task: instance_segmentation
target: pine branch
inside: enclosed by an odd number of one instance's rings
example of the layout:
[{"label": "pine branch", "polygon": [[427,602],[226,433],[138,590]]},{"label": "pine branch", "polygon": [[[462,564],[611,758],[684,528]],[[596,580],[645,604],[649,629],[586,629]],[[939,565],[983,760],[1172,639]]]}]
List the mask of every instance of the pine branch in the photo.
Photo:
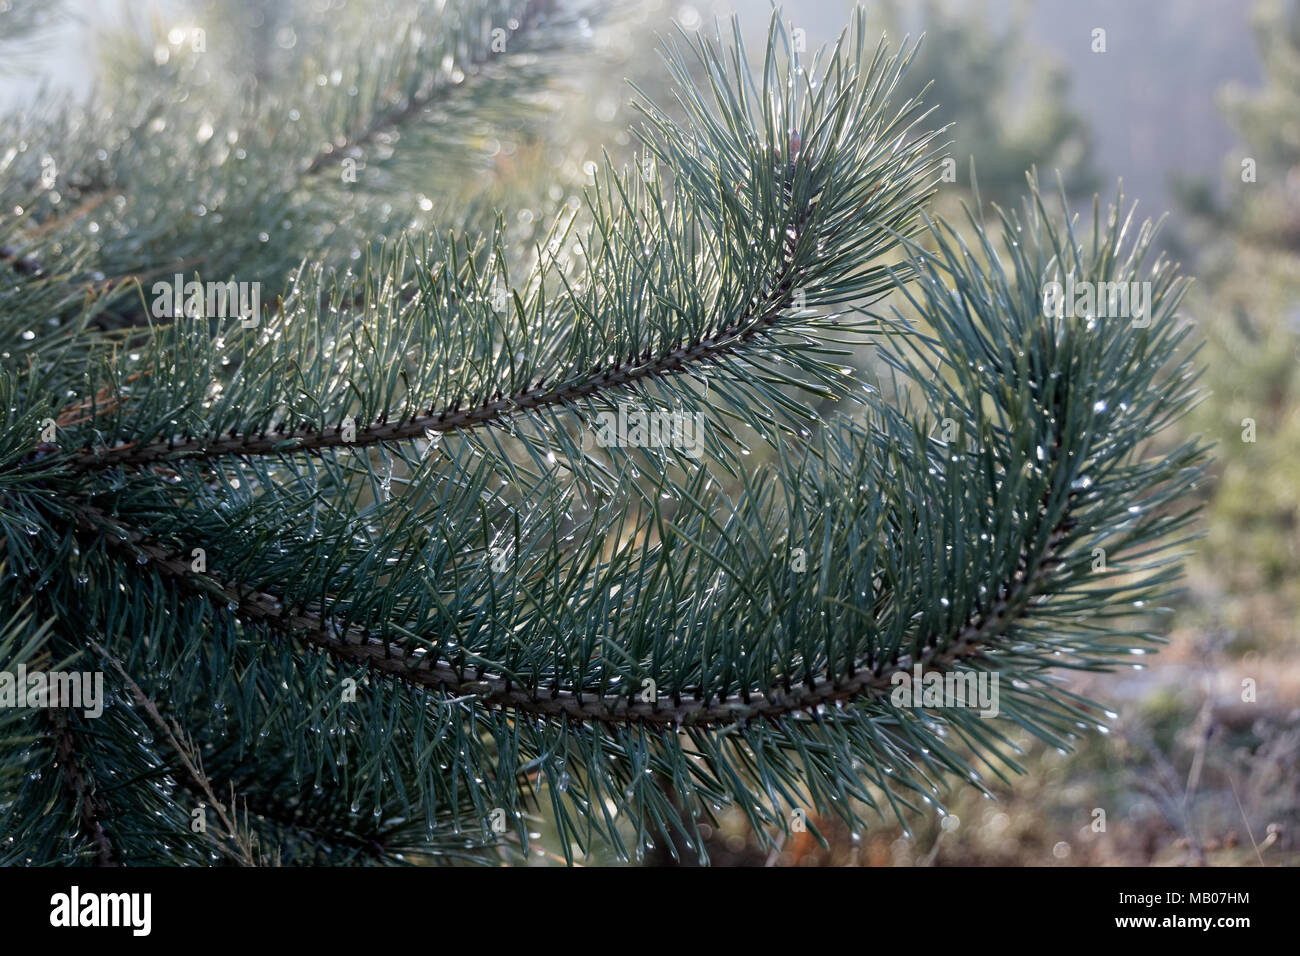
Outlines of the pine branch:
[{"label": "pine branch", "polygon": [[220,852],[239,866],[257,866],[252,841],[245,828],[239,827],[233,789],[229,809],[217,798],[201,766],[201,762],[192,744],[181,730],[163,718],[154,702],[131,677],[120,662],[97,641],[89,640],[89,645],[111,664],[118,673],[138,706],[142,709],[157,732],[162,735],[181,764],[181,778],[187,785],[197,789],[212,808],[223,828],[225,838],[213,841]]},{"label": "pine branch", "polygon": [[[381,134],[418,118],[424,111],[451,93],[464,87],[459,83],[454,84],[444,79],[441,83],[431,84],[425,92],[409,97],[406,102],[377,116],[362,129],[346,135],[342,144],[321,151],[311,158],[304,170],[304,176],[313,176],[342,158],[349,152],[373,143]],[[471,75],[475,68],[481,68],[504,56],[510,46],[509,39],[524,37],[542,14],[554,11],[555,0],[527,0],[517,19],[517,26],[507,29],[507,41],[503,50],[497,51],[490,47],[477,49],[471,55],[466,65],[472,69],[466,75]]]},{"label": "pine branch", "polygon": [[[610,173],[588,200],[594,223],[583,243],[586,276],[570,278],[562,261],[542,254],[505,316],[487,308],[506,252],[495,235],[487,266],[451,241],[435,249],[432,263],[416,262],[410,281],[396,264],[401,316],[363,312],[348,319],[322,309],[319,277],[291,292],[292,308],[268,326],[269,346],[245,345],[237,376],[220,400],[235,424],[215,432],[182,424],[171,434],[124,434],[112,448],[85,447],[69,456],[74,473],[185,458],[290,454],[411,439],[531,416],[539,423],[582,402],[612,404],[612,392],[645,393],[651,386],[693,406],[700,401],[685,381],[713,366],[724,368],[738,392],[728,409],[761,433],[813,414],[786,394],[791,382],[825,396],[849,393],[845,369],[775,336],[833,338],[861,329],[815,307],[882,294],[892,283],[889,265],[857,266],[863,249],[883,257],[916,225],[916,210],[927,194],[938,157],[928,151],[934,134],[909,135],[921,111],[910,101],[893,114],[869,114],[873,105],[884,103],[907,60],[878,53],[867,78],[839,74],[805,106],[764,104],[768,126],[795,124],[809,129],[807,142],[789,136],[780,146],[789,159],[773,161],[771,146],[757,143],[736,114],[733,128],[707,131],[718,162],[745,161],[739,193],[704,168],[706,158],[681,144],[703,136],[703,128],[686,130],[647,107],[662,142],[645,137],[682,180],[673,205],[659,186]],[[319,409],[361,396],[355,441],[345,441],[341,408],[335,424],[298,424],[303,414],[256,426],[274,392],[286,393],[285,362],[309,383],[336,394],[309,396]],[[212,363],[212,349],[198,348],[173,327],[150,342],[149,364]],[[323,321],[334,323],[356,353],[319,354],[319,335],[302,333]],[[391,384],[395,365],[417,376],[396,410]],[[515,365],[502,362],[501,340],[526,344]],[[95,430],[96,437],[147,418],[137,412]],[[692,262],[677,253],[702,243],[721,245]],[[371,322],[395,320],[400,331],[377,340]],[[448,367],[474,371],[481,384],[451,378]],[[619,289],[618,298],[602,303],[591,299],[603,288]],[[573,226],[560,220],[551,233],[558,244]],[[349,380],[339,376],[341,361],[358,363]],[[864,156],[850,135],[872,136]],[[743,380],[729,360],[751,363]],[[409,282],[420,289],[413,301],[401,297]],[[511,392],[499,383],[504,376],[523,385]],[[356,281],[371,297],[371,275]],[[547,282],[560,286],[560,293],[544,296]],[[807,376],[800,384],[782,364]],[[366,404],[380,411],[367,423]]]},{"label": "pine branch", "polygon": [[455,697],[474,697],[484,705],[585,723],[705,728],[758,719],[771,720],[868,695],[887,695],[896,687],[895,674],[940,672],[954,663],[979,656],[1029,610],[1058,561],[1056,552],[1072,519],[1064,517],[1048,539],[1044,554],[1036,559],[1027,553],[1022,559],[1023,572],[995,592],[1001,596],[988,611],[953,634],[922,636],[915,642],[925,649],[916,655],[894,653],[890,660],[854,662],[843,676],[807,677],[800,685],[741,691],[739,701],[707,696],[684,702],[678,697],[673,704],[640,702],[631,696],[608,697],[584,688],[530,688],[517,679],[480,673],[468,678],[463,668],[430,658],[425,652],[375,637],[366,629],[337,626],[327,613],[289,606],[272,594],[244,589],[222,582],[214,574],[193,572],[188,559],[94,508],[78,506],[85,530],[98,535],[126,557],[147,559],[149,566],[192,593],[221,602],[249,624],[263,625],[323,650],[342,661],[363,666],[411,685],[425,686]]},{"label": "pine branch", "polygon": [[[389,852],[386,842],[386,836],[378,827],[356,833],[346,829],[312,821],[304,809],[286,806],[266,793],[255,793],[250,797],[241,793],[237,800],[244,808],[245,815],[244,832],[250,829],[248,814],[261,818],[279,830],[299,831],[320,846],[343,846],[352,848],[375,860],[383,859]],[[178,782],[191,794],[203,801],[212,802],[214,789],[226,789],[232,794],[229,805],[233,807],[237,804],[235,794],[243,788],[233,780],[218,780],[215,786],[209,773],[198,778],[187,771],[177,775]],[[254,837],[250,836],[242,838],[250,845]],[[257,865],[255,862],[239,865]]]},{"label": "pine branch", "polygon": [[77,810],[82,831],[88,835],[96,850],[95,865],[103,867],[115,867],[119,865],[114,847],[105,829],[104,822],[108,815],[108,809],[96,794],[94,784],[78,757],[78,745],[66,708],[59,708],[50,712],[47,718],[52,723],[56,759],[60,769],[62,779]]},{"label": "pine branch", "polygon": [[344,439],[342,424],[331,429],[302,428],[225,437],[166,439],[74,454],[71,470],[76,473],[111,467],[149,466],[185,458],[213,458],[225,455],[242,456],[313,452],[328,448],[354,447],[421,438],[430,433],[449,433],[502,421],[521,413],[571,405],[580,399],[596,396],[669,375],[685,374],[724,355],[736,354],[741,347],[759,339],[779,323],[790,303],[774,302],[762,315],[721,328],[689,345],[680,345],[658,356],[642,355],[639,360],[615,361],[606,372],[593,369],[588,376],[573,383],[547,389],[541,383],[474,408],[430,410],[393,423],[381,422],[356,427],[354,439]]},{"label": "pine branch", "polygon": [[[817,806],[860,827],[870,813],[909,813],[955,777],[985,788],[978,763],[1003,776],[1016,729],[1066,748],[1104,712],[1059,686],[1061,669],[1109,670],[1160,640],[1134,610],[1170,594],[1193,510],[1183,502],[1205,463],[1201,445],[1150,442],[1197,401],[1186,328],[1175,319],[1183,282],[1167,262],[1144,263],[1152,236],[1111,211],[1082,242],[1032,188],[1023,214],[1002,213],[999,247],[975,213],[964,232],[923,219],[937,163],[918,102],[888,105],[910,56],[867,46],[860,17],[831,56],[803,72],[792,40],[775,17],[762,68],[750,71],[738,30],[730,53],[703,39],[666,56],[683,89],[677,112],[646,105],[643,143],[670,181],[605,169],[579,218],[560,218],[522,271],[500,224],[485,240],[403,242],[344,275],[304,267],[272,320],[243,336],[230,324],[156,329],[128,353],[60,331],[57,350],[29,348],[27,372],[0,375],[0,526],[14,574],[0,576],[0,598],[29,594],[40,616],[79,623],[138,676],[156,681],[177,724],[191,728],[220,779],[247,781],[249,802],[281,807],[289,786],[322,788],[299,822],[342,850],[363,800],[398,828],[383,850],[394,858],[403,835],[422,847],[504,812],[527,847],[520,806],[548,798],[566,854],[603,836],[622,854],[628,826],[637,844],[674,828],[698,845],[696,818],[731,803],[761,832],[788,828],[787,808]],[[146,787],[172,759],[141,748],[119,707],[93,755],[131,764],[114,837],[131,863],[193,850],[158,835],[181,824],[177,807]],[[707,455],[617,444],[588,455],[571,433],[624,398],[705,418]],[[899,704],[891,691],[916,671],[1004,676],[997,719],[970,707]],[[1114,286],[1149,285],[1146,318],[1044,313],[1043,284],[1069,276]],[[42,793],[20,779],[21,759],[0,754],[20,820],[39,819]],[[866,330],[896,387],[861,380],[846,364]],[[40,322],[39,283],[22,283],[14,335]],[[856,399],[829,420],[795,396]],[[86,642],[60,634],[58,653],[73,654]]]},{"label": "pine branch", "polygon": [[[282,77],[273,98],[254,108],[211,76],[195,77],[196,61],[163,68],[153,63],[153,44],[142,44],[125,57],[138,60],[118,95],[145,99],[128,130],[99,102],[79,107],[51,99],[26,115],[0,117],[0,140],[60,143],[58,184],[63,203],[46,201],[45,171],[31,151],[20,152],[10,176],[0,182],[0,208],[23,207],[22,248],[31,247],[29,261],[15,260],[16,269],[49,262],[61,248],[84,243],[94,248],[84,279],[125,287],[131,277],[200,271],[207,277],[238,274],[278,292],[301,258],[339,252],[391,228],[388,215],[400,192],[384,179],[369,176],[376,188],[325,189],[323,172],[347,154],[406,126],[435,139],[442,167],[480,150],[420,119],[442,100],[465,98],[479,76],[496,77],[487,94],[492,116],[479,103],[476,114],[459,118],[462,129],[481,114],[484,122],[516,126],[539,112],[524,106],[530,94],[562,68],[559,53],[572,52],[577,16],[560,16],[553,0],[496,0],[490,6],[463,0],[452,4],[425,2],[389,29],[399,34],[395,49],[380,56],[366,40],[381,36],[386,47],[392,33],[363,31],[354,50],[338,44],[318,52],[329,61],[348,65],[349,84],[309,85],[305,101],[300,76]],[[150,324],[149,310],[127,292],[111,298],[96,323],[103,330],[137,329]],[[235,188],[220,134],[197,145],[189,132],[197,124],[228,132],[239,144],[240,178],[275,180],[271,193]],[[131,226],[142,216],[172,225],[143,246]],[[76,221],[111,193],[119,203],[101,210],[90,237]],[[539,54],[510,73],[486,68],[517,53]],[[420,159],[422,144],[405,145],[400,159],[428,171]],[[497,52],[493,28],[506,30],[507,53]],[[159,154],[177,160],[160,171],[152,161]],[[344,230],[336,222],[341,204],[348,209]],[[462,207],[441,212],[459,224]],[[177,100],[174,89],[188,85],[192,95]],[[217,239],[212,221],[228,223]],[[376,157],[368,163],[377,171],[386,164]],[[290,111],[299,119],[286,125],[282,116]]]}]

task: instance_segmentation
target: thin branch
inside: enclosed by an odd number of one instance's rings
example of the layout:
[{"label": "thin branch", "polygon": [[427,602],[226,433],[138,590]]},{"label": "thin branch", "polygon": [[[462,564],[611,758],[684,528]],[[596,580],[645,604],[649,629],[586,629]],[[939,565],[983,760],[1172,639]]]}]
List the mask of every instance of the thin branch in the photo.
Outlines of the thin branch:
[{"label": "thin branch", "polygon": [[[460,410],[459,403],[440,411],[432,408],[390,424],[386,418],[357,428],[351,440],[345,440],[343,426],[268,430],[260,433],[158,438],[150,443],[127,443],[107,449],[85,449],[71,457],[71,470],[75,473],[114,467],[145,466],[183,458],[210,459],[218,457],[310,453],[333,447],[363,447],[383,442],[418,439],[430,432],[450,432],[503,421],[520,413],[569,404],[592,395],[666,376],[684,373],[691,367],[734,353],[741,346],[768,332],[791,307],[801,279],[795,266],[798,245],[805,237],[811,210],[802,207],[788,229],[782,273],[765,300],[755,303],[755,313],[711,332],[692,344],[679,343],[663,354],[652,356],[648,348],[639,358],[630,355],[626,362],[616,360],[602,373],[601,366],[593,367],[586,377],[566,385],[547,388],[545,379],[512,395],[485,400],[481,405]],[[830,239],[843,227],[841,223],[824,238]]]},{"label": "thin branch", "polygon": [[119,867],[114,847],[109,839],[102,822],[107,813],[107,809],[96,796],[88,773],[78,758],[76,738],[70,723],[67,709],[61,708],[53,712],[51,719],[55,726],[55,750],[63,781],[70,791],[77,806],[82,829],[89,835],[97,850],[95,864],[102,867]]},{"label": "thin branch", "polygon": [[94,639],[87,642],[117,670],[136,702],[145,712],[149,720],[163,737],[179,758],[189,783],[201,790],[211,804],[233,847],[218,841],[217,845],[226,856],[242,866],[256,866],[251,839],[240,831],[231,815],[238,817],[232,792],[230,815],[216,797],[206,776],[201,769],[201,764],[192,744],[183,744],[180,739],[184,734],[162,717],[153,701],[130,676],[120,662]]},{"label": "thin branch", "polygon": [[926,641],[919,656],[899,655],[890,662],[838,677],[811,679],[790,688],[777,687],[741,695],[741,699],[643,701],[638,698],[600,696],[599,692],[559,688],[529,688],[506,676],[466,676],[463,671],[424,652],[379,639],[358,628],[341,628],[324,613],[289,607],[272,594],[229,586],[209,573],[192,572],[189,561],[95,509],[81,506],[83,529],[103,536],[108,545],[146,559],[147,563],[180,586],[230,606],[245,621],[268,626],[352,664],[363,665],[401,681],[451,695],[477,698],[484,706],[590,723],[617,725],[640,724],[663,728],[724,726],[755,719],[773,719],[863,696],[891,694],[895,674],[940,671],[963,659],[979,656],[985,645],[1005,633],[1039,594],[1069,526],[1064,521],[1050,537],[1041,557],[1015,577],[1000,600],[976,622],[968,623],[941,648],[937,640]]},{"label": "thin branch", "polygon": [[[276,826],[296,830],[308,834],[316,841],[350,846],[362,852],[372,859],[381,859],[387,851],[382,834],[378,829],[361,833],[350,833],[334,828],[304,820],[303,809],[287,807],[268,798],[261,798],[256,794],[242,796],[246,812],[262,818]],[[198,796],[205,796],[205,792],[195,781],[183,776],[180,782]],[[228,781],[228,786],[233,790],[235,786],[234,781]]]},{"label": "thin branch", "polygon": [[[375,118],[368,126],[347,137],[343,145],[318,152],[303,170],[303,176],[312,176],[328,165],[339,161],[348,151],[370,144],[381,134],[411,120],[437,101],[439,97],[460,88],[460,84],[447,83],[434,84],[425,94],[413,96],[404,104],[395,107]],[[518,19],[518,27],[507,32],[510,39],[525,33],[540,14],[553,7],[553,0],[529,0]],[[466,65],[472,68],[481,67],[502,56],[506,52],[489,49],[476,51]]]},{"label": "thin branch", "polygon": [[[346,136],[342,145],[332,144],[316,153],[301,169],[299,183],[343,160],[349,151],[371,144],[382,134],[412,120],[443,97],[465,88],[467,84],[445,82],[432,85],[428,90],[381,114],[363,129]],[[554,0],[530,0],[517,19],[518,25],[513,29],[507,29],[508,39],[504,50],[489,49],[476,51],[465,64],[469,68],[466,73],[472,75],[510,52],[510,41],[527,33],[541,15],[554,11]],[[151,324],[153,317],[135,308],[122,315],[96,317],[97,326],[102,329],[119,331]],[[0,261],[12,260],[14,269],[22,274],[39,276],[45,272],[41,262],[29,257],[19,257],[11,247],[0,247]],[[110,191],[88,201],[86,205],[66,214],[53,217],[43,225],[42,232],[84,213],[117,191]],[[170,273],[202,263],[202,258],[192,258],[157,271]],[[128,276],[116,281],[121,282],[132,278]],[[146,277],[137,277],[142,282]]]},{"label": "thin branch", "polygon": [[598,393],[668,375],[681,374],[693,366],[727,355],[771,328],[791,305],[784,300],[789,294],[789,280],[778,287],[778,296],[759,317],[738,321],[690,345],[680,345],[656,357],[645,355],[638,361],[613,363],[607,371],[592,370],[587,377],[560,387],[544,388],[544,382],[472,408],[433,410],[394,422],[381,421],[356,428],[353,440],[345,440],[342,424],[318,429],[306,427],[241,435],[159,439],[145,444],[130,443],[103,450],[83,450],[70,459],[74,474],[111,467],[144,466],[185,458],[209,459],[224,456],[276,455],[318,451],[333,447],[362,447],[383,442],[423,438],[427,432],[451,432],[506,420],[523,412],[564,405]]}]

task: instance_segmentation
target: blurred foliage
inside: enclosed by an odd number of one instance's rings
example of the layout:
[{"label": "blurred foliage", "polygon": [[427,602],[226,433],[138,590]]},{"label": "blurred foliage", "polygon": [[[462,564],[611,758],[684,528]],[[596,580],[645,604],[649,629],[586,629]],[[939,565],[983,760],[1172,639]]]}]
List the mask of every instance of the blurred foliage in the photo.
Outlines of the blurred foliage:
[{"label": "blurred foliage", "polygon": [[[88,283],[108,283],[122,292],[115,304],[122,324],[138,324],[139,303],[129,284],[179,272],[223,279],[235,274],[279,292],[302,260],[324,258],[333,266],[361,259],[367,246],[404,233],[447,228],[484,234],[495,227],[494,191],[509,187],[520,200],[509,237],[528,249],[557,210],[576,205],[587,156],[557,119],[582,99],[585,71],[603,63],[607,49],[617,59],[620,6],[606,6],[607,20],[588,19],[589,5],[532,4],[404,1],[387,5],[384,17],[357,0],[271,4],[248,0],[228,7],[198,1],[163,19],[128,7],[125,22],[101,30],[96,92],[88,104],[49,93],[0,120],[1,228],[12,229],[16,251],[52,265],[77,260]],[[494,49],[489,7],[508,35],[503,50]]]},{"label": "blurred foliage", "polygon": [[64,0],[0,0],[0,78],[7,73],[16,73],[28,67],[33,54],[40,52],[50,42],[53,28],[69,16]]},{"label": "blurred foliage", "polygon": [[[1236,633],[1239,650],[1276,648],[1293,641],[1300,623],[1300,476],[1294,467],[1300,444],[1300,181],[1300,4],[1292,0],[1265,0],[1256,7],[1255,22],[1265,83],[1258,91],[1230,85],[1222,99],[1226,115],[1243,136],[1243,146],[1226,159],[1222,186],[1185,189],[1190,220],[1183,243],[1196,251],[1202,283],[1189,302],[1207,336],[1207,382],[1215,396],[1201,408],[1196,424],[1221,443],[1216,484],[1207,488],[1209,539],[1202,555],[1206,579],[1215,590],[1212,616]],[[1255,162],[1254,182],[1242,172],[1246,158]]]},{"label": "blurred foliage", "polygon": [[1039,50],[1026,37],[1023,25],[1028,7],[1023,3],[1014,4],[1009,15],[998,15],[986,0],[971,3],[954,0],[925,0],[921,3],[888,0],[872,7],[880,26],[894,36],[923,30],[925,38],[908,80],[910,93],[917,94],[929,83],[925,101],[935,107],[930,122],[936,127],[952,125],[950,155],[956,160],[958,183],[969,186],[969,159],[974,159],[980,192],[985,199],[1006,206],[1023,192],[1026,170],[1036,166],[1054,178],[1058,172],[1070,198],[1091,194],[1102,182],[1095,163],[1092,133],[1085,119],[1069,102],[1070,77],[1062,66]]}]

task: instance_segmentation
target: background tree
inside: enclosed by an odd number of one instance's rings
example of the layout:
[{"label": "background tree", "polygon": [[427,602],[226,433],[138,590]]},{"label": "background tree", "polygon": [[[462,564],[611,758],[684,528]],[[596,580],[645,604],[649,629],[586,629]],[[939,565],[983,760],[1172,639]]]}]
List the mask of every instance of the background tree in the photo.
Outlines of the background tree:
[{"label": "background tree", "polygon": [[[991,231],[973,216],[975,247],[924,213],[942,158],[901,78],[913,53],[870,40],[862,14],[834,49],[803,62],[778,16],[752,64],[740,39],[682,37],[665,55],[679,101],[671,113],[641,95],[636,164],[598,167],[580,208],[563,208],[531,242],[474,211],[452,232],[396,212],[402,174],[457,143],[437,121],[498,81],[526,100],[534,75],[489,69],[495,44],[564,42],[585,32],[580,18],[548,3],[414,5],[399,47],[352,60],[304,59],[306,84],[238,90],[171,45],[151,58],[168,83],[142,82],[114,109],[41,108],[10,120],[0,186],[4,371],[0,386],[3,660],[35,669],[103,669],[112,695],[104,716],[0,709],[0,806],[9,825],[0,860],[31,863],[396,862],[470,857],[531,847],[527,812],[546,802],[567,857],[600,841],[629,856],[676,831],[699,847],[701,821],[730,804],[769,837],[827,811],[860,828],[874,813],[908,816],[941,799],[944,787],[1015,769],[1002,727],[1019,727],[1063,747],[1104,715],[1059,687],[1060,668],[1103,669],[1154,639],[1126,623],[1133,603],[1157,600],[1177,575],[1172,551],[1204,453],[1195,441],[1151,451],[1148,441],[1188,410],[1195,378],[1174,313],[1184,284],[1166,261],[1145,261],[1151,235],[1114,208],[1079,238],[1035,191]],[[284,292],[256,317],[154,317],[154,278],[179,271],[272,284]],[[960,708],[913,708],[891,700],[895,676],[917,668],[1002,676],[999,723]],[[1151,320],[1043,314],[1042,284],[1066,278],[1152,283]],[[700,447],[632,438],[608,448],[589,436],[621,408],[702,422]],[[844,361],[847,343],[872,335],[893,377],[863,382]],[[922,329],[880,304],[897,289],[926,320]],[[363,160],[374,181],[321,174],[348,157]],[[842,410],[829,418],[810,404],[830,397]]]},{"label": "background tree", "polygon": [[1015,4],[1013,11],[996,14],[988,2],[955,3],[950,0],[927,0],[920,4],[900,4],[893,0],[873,8],[873,24],[895,36],[925,33],[917,59],[904,84],[907,93],[919,96],[924,88],[933,112],[929,122],[948,131],[958,184],[970,189],[970,163],[973,159],[980,192],[989,201],[1012,206],[1023,191],[1025,170],[1036,166],[1059,175],[1067,194],[1073,198],[1091,195],[1102,183],[1095,162],[1092,129],[1069,100],[1070,78],[1063,68],[1028,39],[1021,21],[1026,4]]},{"label": "background tree", "polygon": [[1217,182],[1181,182],[1180,193],[1188,218],[1181,245],[1193,251],[1206,285],[1192,300],[1193,308],[1219,319],[1207,325],[1208,383],[1220,399],[1199,411],[1195,423],[1222,446],[1213,483],[1203,492],[1211,505],[1208,555],[1218,597],[1214,602],[1221,627],[1257,631],[1237,651],[1259,650],[1291,637],[1300,621],[1300,591],[1296,587],[1300,561],[1295,532],[1298,488],[1294,472],[1294,450],[1300,443],[1300,418],[1294,413],[1300,394],[1296,363],[1300,355],[1300,111],[1300,6],[1292,2],[1265,2],[1253,14],[1265,81],[1258,90],[1230,84],[1220,97],[1224,113],[1241,135],[1241,145],[1225,158],[1223,177]]}]

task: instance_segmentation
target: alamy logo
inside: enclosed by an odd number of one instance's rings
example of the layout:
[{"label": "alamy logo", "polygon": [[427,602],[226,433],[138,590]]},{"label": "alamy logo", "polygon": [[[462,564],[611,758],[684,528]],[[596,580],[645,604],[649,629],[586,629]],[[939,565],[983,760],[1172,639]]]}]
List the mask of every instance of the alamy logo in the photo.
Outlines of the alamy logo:
[{"label": "alamy logo", "polygon": [[1048,317],[1065,318],[1129,318],[1134,327],[1144,328],[1150,325],[1151,283],[1147,281],[1126,283],[1120,282],[1104,282],[1096,283],[1086,280],[1077,280],[1070,274],[1064,284],[1054,281],[1042,285],[1043,314]]},{"label": "alamy logo", "polygon": [[98,927],[130,927],[134,936],[148,936],[151,931],[151,894],[146,892],[120,893],[81,893],[78,886],[73,885],[68,893],[56,893],[51,898],[50,925],[59,928]]},{"label": "alamy logo", "polygon": [[902,670],[892,675],[891,703],[896,707],[933,708],[978,708],[980,718],[996,717],[999,712],[999,676],[998,672],[971,671],[923,672],[922,664],[916,663],[911,674]]},{"label": "alamy logo", "polygon": [[24,664],[19,664],[16,673],[0,670],[0,708],[58,708],[81,709],[86,718],[97,718],[102,715],[104,700],[104,676],[102,672],[59,672],[28,671]]},{"label": "alamy logo", "polygon": [[183,316],[190,318],[239,318],[243,328],[256,328],[260,320],[260,282],[201,282],[195,279],[185,283],[183,274],[175,274],[174,281],[160,280],[152,286],[153,299],[151,311],[154,318],[172,318]]},{"label": "alamy logo", "polygon": [[588,450],[594,445],[605,448],[616,447],[673,448],[692,458],[699,459],[703,452],[704,413],[687,413],[683,410],[663,411],[647,411],[620,404],[617,411],[601,411],[591,431],[583,433],[583,447]]}]

